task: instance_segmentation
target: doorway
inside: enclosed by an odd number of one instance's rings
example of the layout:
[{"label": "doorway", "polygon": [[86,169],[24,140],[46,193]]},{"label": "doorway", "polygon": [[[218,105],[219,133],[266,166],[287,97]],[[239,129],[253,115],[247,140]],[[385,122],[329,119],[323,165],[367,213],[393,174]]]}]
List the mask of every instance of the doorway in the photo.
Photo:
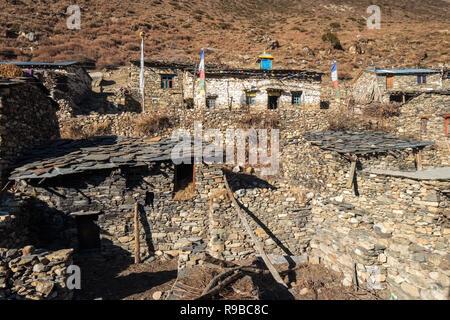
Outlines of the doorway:
[{"label": "doorway", "polygon": [[279,96],[271,95],[269,95],[268,98],[268,109],[272,110],[273,109],[277,109],[278,107],[278,102]]},{"label": "doorway", "polygon": [[195,194],[195,164],[181,164],[175,166],[174,181],[174,200],[187,200],[193,198]]},{"label": "doorway", "polygon": [[98,226],[96,222],[98,219],[98,214],[91,214],[89,215],[80,215],[76,216],[76,223],[77,227],[78,241],[79,249],[82,250],[91,249],[95,249],[100,248],[100,231]]}]

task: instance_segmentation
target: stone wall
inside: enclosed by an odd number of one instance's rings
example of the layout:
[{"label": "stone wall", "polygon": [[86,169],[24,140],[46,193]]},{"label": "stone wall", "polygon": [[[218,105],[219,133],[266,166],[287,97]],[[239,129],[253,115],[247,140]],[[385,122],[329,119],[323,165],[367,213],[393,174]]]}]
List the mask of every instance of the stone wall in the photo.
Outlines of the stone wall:
[{"label": "stone wall", "polygon": [[299,140],[289,146],[284,146],[284,157],[289,157],[289,175],[285,175],[285,179],[291,179],[313,194],[311,215],[305,227],[304,239],[310,241],[310,246],[307,250],[311,262],[316,263],[321,262],[331,269],[344,273],[344,285],[351,285],[355,270],[360,285],[367,288],[368,282],[375,281],[373,288],[388,292],[401,299],[448,299],[450,282],[449,273],[450,259],[448,246],[450,237],[448,181],[422,181],[371,174],[364,170],[379,168],[413,171],[411,151],[406,150],[397,154],[381,154],[360,159],[357,172],[357,184],[351,188],[346,187],[349,175],[350,162],[334,152],[326,152]]},{"label": "stone wall", "polygon": [[[445,119],[441,116],[450,113],[450,95],[424,94],[413,99],[406,104],[402,105],[400,109],[400,116],[395,119],[394,127],[399,135],[409,136],[417,139],[434,142],[433,152],[425,152],[423,160],[425,167],[430,160],[430,157],[437,157],[440,161],[440,166],[450,166],[449,136],[445,136]],[[425,123],[426,128],[422,127],[421,123]]]},{"label": "stone wall", "polygon": [[16,249],[0,248],[0,300],[68,300],[72,299],[73,291],[67,288],[67,279],[66,275],[67,269],[72,263],[72,255],[73,249],[60,250],[52,252],[42,249],[36,249],[32,246],[27,246],[21,249]]},{"label": "stone wall", "polygon": [[27,81],[13,81],[5,85],[0,85],[0,171],[4,179],[4,173],[10,162],[19,156],[24,148],[40,144],[48,140],[58,138],[59,134],[58,119],[56,113],[58,109],[58,105],[49,97],[49,93],[41,84]]},{"label": "stone wall", "polygon": [[[184,88],[183,85],[184,72],[180,69],[168,68],[156,68],[146,67],[144,72],[145,80],[145,104],[148,109],[169,108],[176,106],[183,106],[184,90],[188,90],[188,88]],[[140,67],[132,64],[130,68],[130,76],[129,83],[134,98],[141,103],[141,97],[139,91],[139,83]],[[161,74],[170,74],[174,76],[173,81],[173,88],[161,88]]]},{"label": "stone wall", "polygon": [[178,201],[173,199],[174,181],[174,164],[161,162],[148,169],[144,168],[123,169],[118,171],[104,170],[93,173],[50,179],[39,185],[20,185],[21,191],[28,194],[35,193],[37,199],[35,210],[45,217],[40,223],[48,225],[48,244],[59,242],[59,246],[78,248],[76,216],[69,214],[79,212],[95,212],[98,216],[97,223],[101,231],[101,247],[106,253],[121,254],[134,254],[134,205],[137,201],[141,206],[141,258],[147,258],[156,252],[171,252],[189,244],[196,237],[203,237],[208,227],[208,197],[221,182],[222,172],[213,166],[196,166],[195,195],[192,200]]},{"label": "stone wall", "polygon": [[57,115],[61,118],[68,118],[75,115],[84,113],[82,102],[88,97],[91,92],[91,87],[92,79],[83,67],[77,65],[73,65],[60,69],[51,69],[47,68],[39,69],[33,69],[33,75],[41,81],[44,86],[48,89],[52,98],[60,105],[60,109]]}]

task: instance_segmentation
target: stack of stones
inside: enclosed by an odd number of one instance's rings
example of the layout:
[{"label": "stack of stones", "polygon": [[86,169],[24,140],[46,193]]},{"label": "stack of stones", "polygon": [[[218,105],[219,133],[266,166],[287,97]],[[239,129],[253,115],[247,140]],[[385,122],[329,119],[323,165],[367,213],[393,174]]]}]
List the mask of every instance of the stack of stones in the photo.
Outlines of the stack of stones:
[{"label": "stack of stones", "polygon": [[32,246],[27,246],[21,249],[12,249],[0,248],[0,300],[22,299],[39,300],[57,299],[62,300],[71,299],[73,295],[73,291],[67,288],[66,270],[72,263],[72,249],[61,250],[53,252],[40,249],[36,249]]}]

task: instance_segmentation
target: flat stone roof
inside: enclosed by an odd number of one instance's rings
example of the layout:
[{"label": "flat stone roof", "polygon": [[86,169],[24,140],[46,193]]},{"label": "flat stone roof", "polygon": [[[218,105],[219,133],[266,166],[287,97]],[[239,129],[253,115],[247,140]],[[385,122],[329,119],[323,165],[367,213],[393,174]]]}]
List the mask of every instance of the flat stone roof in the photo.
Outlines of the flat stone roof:
[{"label": "flat stone roof", "polygon": [[[165,139],[158,141],[154,139],[143,139],[114,136],[104,136],[100,137],[93,137],[81,140],[56,140],[46,145],[28,150],[15,166],[9,178],[11,180],[53,178],[59,176],[85,172],[94,170],[111,169],[122,167],[136,167],[148,165],[149,163],[158,162],[172,161],[171,152],[178,142],[169,139]],[[191,148],[192,155],[194,154],[195,148],[192,143]],[[180,157],[176,159],[177,161],[188,160]]]},{"label": "flat stone roof", "polygon": [[320,149],[334,151],[343,154],[363,154],[384,152],[390,150],[399,150],[411,148],[421,148],[435,144],[432,142],[427,142],[417,141],[413,139],[395,137],[393,134],[375,131],[361,131],[357,132],[347,131],[312,131],[304,134],[303,136],[312,144],[320,147]]},{"label": "flat stone roof", "polygon": [[421,171],[408,172],[400,171],[387,170],[371,169],[364,169],[363,171],[379,175],[383,175],[396,177],[409,178],[415,180],[440,180],[444,181],[446,180],[450,180],[450,167],[441,167],[439,168],[434,168]]}]

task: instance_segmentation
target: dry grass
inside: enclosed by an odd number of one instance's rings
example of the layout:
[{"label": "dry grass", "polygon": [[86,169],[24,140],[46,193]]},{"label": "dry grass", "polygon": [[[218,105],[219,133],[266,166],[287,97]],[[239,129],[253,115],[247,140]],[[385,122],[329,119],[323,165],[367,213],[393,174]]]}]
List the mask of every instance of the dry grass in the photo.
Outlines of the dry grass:
[{"label": "dry grass", "polygon": [[[177,190],[174,194],[173,200],[182,201],[190,200],[190,199],[194,198],[195,194],[195,184],[192,182],[187,182],[185,186],[181,187],[178,191]],[[183,183],[182,181],[181,184]]]},{"label": "dry grass", "polygon": [[328,123],[328,130],[339,131],[352,131],[371,130],[388,132],[392,132],[393,128],[386,115],[392,114],[393,110],[387,107],[381,111],[376,111],[374,116],[365,114],[362,116],[355,114],[350,108],[343,107],[329,111],[326,119]]},{"label": "dry grass", "polygon": [[143,136],[148,136],[166,129],[173,127],[173,121],[167,116],[154,113],[148,115],[144,115],[136,120],[135,127],[135,134]]},{"label": "dry grass", "polygon": [[66,123],[61,126],[60,131],[61,138],[66,139],[78,140],[83,139],[94,136],[98,136],[107,135],[111,134],[111,121],[106,121],[104,122],[91,124],[84,127],[76,122],[72,122]]},{"label": "dry grass", "polygon": [[244,116],[240,122],[241,125],[246,128],[270,129],[275,129],[279,128],[280,124],[277,113],[265,111],[258,112],[247,112]]},{"label": "dry grass", "polygon": [[366,106],[363,111],[364,114],[368,116],[376,118],[385,119],[390,118],[395,116],[399,116],[400,112],[400,109],[398,105],[392,104],[373,104]]},{"label": "dry grass", "polygon": [[0,78],[11,78],[22,77],[23,75],[21,68],[11,64],[7,64],[3,65],[0,65]]}]

